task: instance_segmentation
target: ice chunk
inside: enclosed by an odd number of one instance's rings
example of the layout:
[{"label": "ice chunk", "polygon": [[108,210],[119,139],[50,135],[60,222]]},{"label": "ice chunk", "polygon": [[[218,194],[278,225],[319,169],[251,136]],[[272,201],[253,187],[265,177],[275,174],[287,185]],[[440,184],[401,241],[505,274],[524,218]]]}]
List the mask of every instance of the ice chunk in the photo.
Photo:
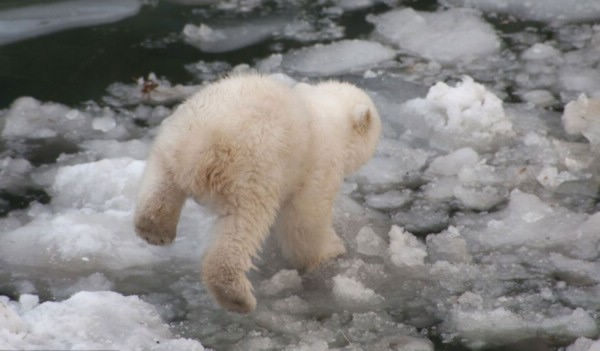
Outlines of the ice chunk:
[{"label": "ice chunk", "polygon": [[361,189],[368,192],[383,192],[389,190],[393,190],[397,185],[411,183],[417,175],[418,171],[421,170],[426,163],[430,155],[427,151],[420,149],[413,148],[405,144],[388,139],[382,139],[376,152],[376,156],[363,166],[359,170],[351,179],[355,180]]},{"label": "ice chunk", "polygon": [[496,12],[508,14],[527,20],[532,20],[548,22],[571,22],[597,19],[600,15],[600,4],[595,0],[555,0],[533,1],[509,0],[444,0],[444,3],[462,7],[465,6],[477,8],[487,12]]},{"label": "ice chunk", "polygon": [[352,278],[341,275],[338,275],[333,278],[334,285],[333,286],[333,294],[342,304],[348,304],[356,308],[361,306],[365,307],[375,305],[381,302],[383,298],[371,289],[367,288],[360,282]]},{"label": "ice chunk", "polygon": [[574,343],[565,348],[565,351],[600,351],[600,340],[594,341],[585,337],[581,337],[577,339],[576,339]]},{"label": "ice chunk", "polygon": [[559,82],[563,89],[573,91],[577,93],[585,93],[591,96],[596,96],[600,95],[600,72],[594,68],[589,68],[566,66],[561,69],[558,76]]},{"label": "ice chunk", "polygon": [[73,0],[17,7],[0,11],[0,45],[12,42],[59,31],[70,28],[89,26],[106,23],[115,22],[127,17],[135,15],[139,10],[142,4],[137,0]]},{"label": "ice chunk", "polygon": [[413,235],[402,228],[394,225],[391,229],[389,233],[390,240],[389,253],[392,263],[398,267],[411,267],[424,265],[424,260],[427,255],[426,246]]},{"label": "ice chunk", "polygon": [[586,259],[594,259],[598,257],[598,253],[595,248],[600,241],[600,234],[593,229],[600,219],[600,215],[589,216],[585,214],[571,212],[564,208],[549,205],[534,195],[525,193],[518,190],[512,190],[508,206],[494,215],[484,216],[477,221],[479,225],[471,226],[460,231],[473,248],[486,252],[492,250],[509,252],[518,248],[526,248],[543,251],[546,255],[550,252],[557,252],[573,258]]},{"label": "ice chunk", "polygon": [[265,294],[270,295],[276,295],[284,291],[289,290],[295,290],[301,288],[302,281],[296,270],[287,270],[283,269],[285,270],[281,270],[268,280],[262,282],[260,288]]},{"label": "ice chunk", "polygon": [[451,176],[452,175],[458,175],[462,168],[475,165],[479,162],[479,154],[471,148],[461,148],[445,156],[438,157],[431,162],[427,170],[427,172],[439,175]]},{"label": "ice chunk", "polygon": [[411,200],[411,190],[405,190],[399,191],[395,190],[391,190],[380,194],[370,194],[365,197],[366,203],[369,206],[376,209],[387,210],[396,208],[401,207],[406,204]]},{"label": "ice chunk", "polygon": [[459,305],[452,310],[449,320],[445,322],[451,330],[456,330],[457,335],[471,348],[482,348],[505,343],[507,339],[515,342],[535,337],[552,335],[554,337],[570,338],[584,336],[595,336],[598,331],[595,321],[587,312],[580,308],[555,316],[543,316],[539,314],[519,314],[502,307],[491,309],[479,309],[463,308]]},{"label": "ice chunk", "polygon": [[23,97],[14,101],[4,118],[6,118],[4,128],[2,131],[2,137],[10,137],[45,138],[58,136],[60,130],[68,130],[73,131],[89,129],[91,125],[91,121],[90,116],[77,110],[75,110],[61,104],[51,103],[43,103],[31,97]]},{"label": "ice chunk", "polygon": [[375,32],[386,41],[408,51],[429,59],[445,63],[467,62],[475,58],[487,56],[497,52],[500,47],[500,42],[492,27],[481,19],[478,13],[470,10],[456,9],[433,13],[427,12],[421,12],[409,9],[395,10],[376,16],[369,16],[368,20],[375,24]]},{"label": "ice chunk", "polygon": [[471,77],[464,77],[462,82],[453,87],[441,82],[431,87],[425,99],[419,98],[408,101],[403,106],[404,111],[403,118],[395,122],[405,126],[409,135],[429,140],[432,146],[447,150],[469,146],[478,151],[490,149],[501,141],[514,136],[512,124],[504,111],[502,101],[482,85],[474,82]]},{"label": "ice chunk", "polygon": [[382,238],[377,235],[370,227],[363,227],[358,233],[355,239],[356,240],[357,252],[365,255],[372,256],[380,256],[384,252],[385,248],[385,244]]},{"label": "ice chunk", "polygon": [[0,158],[0,189],[15,189],[27,182],[26,178],[33,168],[30,162],[24,159],[8,157]]},{"label": "ice chunk", "polygon": [[447,230],[441,233],[428,235],[426,239],[427,249],[427,253],[430,260],[434,261],[442,260],[454,263],[470,263],[472,258],[467,248],[466,241],[461,236],[459,231],[456,227],[450,226]]},{"label": "ice chunk", "polygon": [[542,89],[536,89],[520,93],[520,95],[525,101],[541,107],[546,107],[551,106],[557,102],[556,98],[554,96],[550,91]]},{"label": "ice chunk", "polygon": [[183,34],[186,42],[196,47],[205,52],[212,53],[219,53],[237,50],[263,41],[282,31],[290,19],[282,18],[263,18],[259,21],[242,21],[230,26],[222,26],[213,28],[205,24],[201,24],[197,26],[193,24],[186,24],[183,30]]},{"label": "ice chunk", "polygon": [[586,95],[582,94],[578,99],[567,104],[564,111],[562,118],[563,125],[567,133],[572,134],[581,134],[588,139],[593,146],[597,146],[600,145],[600,99],[589,99]]},{"label": "ice chunk", "polygon": [[542,169],[539,173],[537,177],[538,182],[548,189],[555,189],[559,187],[563,183],[574,180],[579,178],[567,171],[558,171],[556,167],[548,166]]},{"label": "ice chunk", "polygon": [[144,168],[144,162],[125,158],[119,159],[106,159],[96,162],[79,164],[60,168],[57,173],[52,187],[53,205],[69,208],[87,208],[99,210],[125,210],[133,208],[133,201],[135,197],[139,178]]},{"label": "ice chunk", "polygon": [[19,303],[10,303],[8,309],[12,310],[11,319],[1,317],[7,306],[0,301],[0,348],[19,349],[67,349],[73,347],[81,349],[141,349],[159,351],[182,349],[200,351],[204,350],[203,346],[197,341],[175,337],[170,331],[168,325],[161,321],[154,307],[135,296],[124,297],[116,292],[80,292],[62,302],[47,302],[37,305],[30,305],[21,298]]},{"label": "ice chunk", "polygon": [[548,44],[544,43],[536,43],[522,53],[522,58],[526,60],[544,60],[552,58],[560,57],[561,53],[559,50]]},{"label": "ice chunk", "polygon": [[377,1],[378,0],[335,0],[336,5],[344,10],[356,10],[370,7],[374,5]]},{"label": "ice chunk", "polygon": [[396,56],[395,51],[377,42],[362,40],[344,40],[325,45],[321,44],[293,51],[283,56],[282,63],[283,68],[290,71],[303,74],[317,76],[335,75],[347,72],[368,68],[384,61],[392,60]]},{"label": "ice chunk", "polygon": [[440,231],[446,228],[449,222],[449,209],[447,205],[438,201],[430,202],[422,200],[417,200],[412,203],[410,208],[401,210],[395,213],[392,218],[393,222],[404,227],[412,233],[427,234]]}]

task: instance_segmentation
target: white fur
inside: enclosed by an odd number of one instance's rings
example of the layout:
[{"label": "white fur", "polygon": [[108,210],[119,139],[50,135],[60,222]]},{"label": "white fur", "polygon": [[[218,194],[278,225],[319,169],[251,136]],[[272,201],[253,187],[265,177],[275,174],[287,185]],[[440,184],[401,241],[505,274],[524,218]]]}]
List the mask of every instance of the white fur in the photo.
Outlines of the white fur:
[{"label": "white fur", "polygon": [[252,293],[252,287],[245,274],[253,266],[251,261],[274,223],[283,254],[299,268],[310,269],[346,250],[332,227],[332,205],[344,176],[354,171],[370,158],[378,140],[381,127],[378,113],[370,98],[361,90],[350,84],[331,81],[313,85],[302,83],[292,87],[259,74],[226,78],[208,86],[179,107],[163,124],[151,151],[139,195],[135,218],[137,234],[155,245],[169,243],[174,239],[180,211],[185,198],[189,196],[212,207],[219,216],[216,241],[205,255],[203,263],[203,280],[208,289],[222,306],[235,312],[249,312],[255,308],[256,301]]}]

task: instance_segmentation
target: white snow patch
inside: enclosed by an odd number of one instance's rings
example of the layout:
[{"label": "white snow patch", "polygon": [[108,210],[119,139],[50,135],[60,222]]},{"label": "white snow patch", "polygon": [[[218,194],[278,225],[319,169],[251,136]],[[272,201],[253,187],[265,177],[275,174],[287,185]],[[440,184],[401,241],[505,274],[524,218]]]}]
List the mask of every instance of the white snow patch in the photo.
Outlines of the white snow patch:
[{"label": "white snow patch", "polygon": [[382,238],[375,233],[372,228],[366,226],[361,228],[357,235],[355,239],[357,248],[357,252],[365,255],[372,256],[380,256],[384,252],[385,248],[385,243]]},{"label": "white snow patch", "polygon": [[432,13],[428,12],[421,12],[409,9],[395,10],[380,15],[367,17],[369,21],[375,24],[377,35],[381,36],[385,41],[423,57],[444,63],[468,62],[476,58],[488,56],[497,52],[500,47],[500,42],[492,27],[480,18],[479,14],[475,11],[462,9],[453,9],[441,12]]},{"label": "white snow patch", "polygon": [[562,118],[563,125],[567,133],[572,134],[582,134],[594,146],[600,145],[600,98],[590,99],[585,94],[581,94],[577,100],[569,102],[566,106]]},{"label": "white snow patch", "polygon": [[426,246],[413,235],[402,228],[394,225],[389,232],[390,242],[388,251],[393,264],[398,267],[416,267],[424,265],[424,260],[427,255]]},{"label": "white snow patch", "polygon": [[0,297],[0,349],[109,349],[165,351],[182,349],[200,351],[205,350],[198,341],[174,337],[167,324],[163,323],[154,307],[134,296],[125,297],[117,293],[105,291],[103,292],[80,292],[61,302],[45,302],[37,305],[37,297],[23,295],[18,303],[10,301],[4,297]]},{"label": "white snow patch", "polygon": [[183,211],[177,239],[173,245],[163,248],[152,247],[134,234],[132,217],[138,183],[144,167],[144,162],[126,158],[120,158],[61,167],[51,179],[52,199],[50,206],[34,206],[27,212],[30,222],[0,234],[0,258],[7,263],[43,267],[48,270],[63,269],[87,271],[91,269],[118,269],[167,261],[173,256],[197,262],[209,239],[205,235],[212,225],[213,217],[198,206],[189,203]]},{"label": "white snow patch", "polygon": [[352,278],[341,275],[338,275],[332,278],[334,283],[333,289],[333,293],[336,299],[343,303],[354,305],[356,307],[373,305],[380,302],[384,299],[371,289],[367,288],[360,282]]},{"label": "white snow patch", "polygon": [[220,53],[237,50],[263,41],[275,35],[283,30],[289,20],[284,18],[268,18],[257,21],[242,21],[236,25],[216,27],[211,27],[206,24],[201,24],[197,26],[193,24],[186,24],[182,31],[186,42],[198,48],[202,51],[210,53]]},{"label": "white snow patch", "polygon": [[452,87],[443,82],[439,82],[430,88],[426,98],[419,98],[407,101],[403,106],[404,113],[401,120],[395,121],[405,125],[408,134],[428,140],[432,146],[447,150],[452,150],[462,147],[471,147],[478,151],[492,148],[496,144],[514,136],[512,123],[505,113],[502,100],[489,91],[482,85],[475,82],[469,77],[464,77],[463,81]]},{"label": "white snow patch", "polygon": [[294,72],[314,76],[335,75],[352,71],[364,69],[374,66],[382,62],[392,60],[396,55],[395,51],[377,42],[362,40],[343,40],[329,44],[317,44],[313,46],[296,50],[284,55],[281,64],[285,69]]}]

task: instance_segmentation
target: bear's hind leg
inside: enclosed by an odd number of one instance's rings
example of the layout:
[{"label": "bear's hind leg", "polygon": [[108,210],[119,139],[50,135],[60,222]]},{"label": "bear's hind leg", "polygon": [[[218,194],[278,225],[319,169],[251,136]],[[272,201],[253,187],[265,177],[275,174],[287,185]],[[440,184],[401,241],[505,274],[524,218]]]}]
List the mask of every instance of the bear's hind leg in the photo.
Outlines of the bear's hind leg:
[{"label": "bear's hind leg", "polygon": [[273,222],[277,211],[279,198],[277,190],[269,186],[250,182],[244,185],[228,187],[228,194],[222,198],[227,200],[216,205],[221,215],[216,225],[217,229],[215,241],[206,253],[203,262],[202,271],[204,284],[221,306],[231,311],[242,313],[248,313],[255,309],[256,301],[252,291],[252,286],[245,273],[253,267],[252,259],[257,253]]},{"label": "bear's hind leg", "polygon": [[185,201],[186,195],[173,181],[167,174],[167,170],[162,167],[157,159],[151,155],[148,160],[144,174],[138,194],[134,218],[135,224],[135,228],[137,235],[146,240],[148,243],[156,245],[164,245],[170,243],[174,240],[181,210]]}]

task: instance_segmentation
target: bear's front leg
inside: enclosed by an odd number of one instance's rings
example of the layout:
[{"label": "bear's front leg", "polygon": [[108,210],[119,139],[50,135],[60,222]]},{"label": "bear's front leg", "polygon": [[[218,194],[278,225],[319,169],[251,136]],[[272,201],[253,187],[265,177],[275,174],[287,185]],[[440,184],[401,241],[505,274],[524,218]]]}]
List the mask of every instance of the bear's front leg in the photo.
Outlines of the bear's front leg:
[{"label": "bear's front leg", "polygon": [[149,244],[162,245],[170,243],[174,240],[176,233],[176,229],[180,215],[186,196],[184,192],[176,186],[164,167],[160,167],[159,160],[152,154],[147,163],[144,174],[138,194],[134,218],[135,224],[135,228],[137,235],[146,240]]}]

